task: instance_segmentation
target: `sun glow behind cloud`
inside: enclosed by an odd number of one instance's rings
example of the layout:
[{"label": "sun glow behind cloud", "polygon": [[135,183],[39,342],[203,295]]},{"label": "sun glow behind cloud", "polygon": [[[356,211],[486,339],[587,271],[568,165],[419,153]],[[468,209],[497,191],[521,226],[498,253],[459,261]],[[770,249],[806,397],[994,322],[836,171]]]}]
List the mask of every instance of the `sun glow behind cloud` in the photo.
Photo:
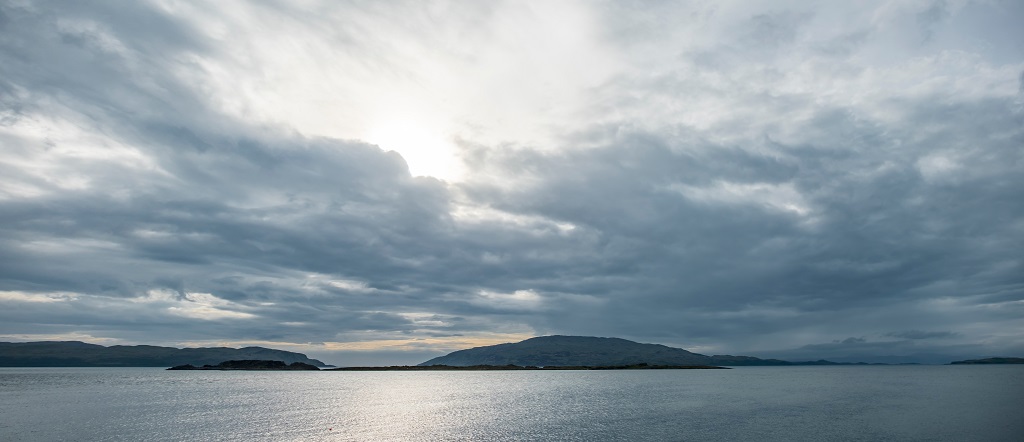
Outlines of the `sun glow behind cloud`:
[{"label": "sun glow behind cloud", "polygon": [[241,119],[296,130],[304,135],[366,141],[403,155],[413,176],[431,176],[448,181],[460,181],[468,171],[459,160],[454,140],[459,137],[485,143],[506,143],[551,146],[551,121],[562,121],[584,107],[588,90],[603,83],[623,66],[616,53],[604,44],[600,24],[591,6],[581,1],[557,2],[489,2],[477,4],[430,2],[406,4],[397,15],[394,6],[367,4],[325,9],[314,15],[279,13],[276,8],[226,2],[199,6],[186,3],[159,3],[167,13],[189,21],[197,33],[233,48],[220,56],[188,55],[178,76],[202,89],[222,111]]},{"label": "sun glow behind cloud", "polygon": [[424,120],[397,115],[391,119],[383,119],[374,123],[364,140],[379,146],[383,149],[397,151],[405,160],[413,176],[429,176],[448,181],[458,181],[466,171],[456,154],[454,145],[441,127]]}]

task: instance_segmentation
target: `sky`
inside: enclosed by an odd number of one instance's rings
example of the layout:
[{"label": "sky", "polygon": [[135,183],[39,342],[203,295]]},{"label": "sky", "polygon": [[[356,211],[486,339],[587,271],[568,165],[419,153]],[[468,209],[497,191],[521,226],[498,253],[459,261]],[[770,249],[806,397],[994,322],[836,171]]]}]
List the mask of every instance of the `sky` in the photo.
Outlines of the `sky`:
[{"label": "sky", "polygon": [[1024,3],[1017,1],[769,1],[331,1],[0,1],[0,341],[79,340],[107,345],[262,346],[298,351],[337,365],[414,364],[454,350],[554,334],[616,337],[683,348],[699,353],[844,360],[943,362],[962,357],[1024,356],[1024,26]]}]

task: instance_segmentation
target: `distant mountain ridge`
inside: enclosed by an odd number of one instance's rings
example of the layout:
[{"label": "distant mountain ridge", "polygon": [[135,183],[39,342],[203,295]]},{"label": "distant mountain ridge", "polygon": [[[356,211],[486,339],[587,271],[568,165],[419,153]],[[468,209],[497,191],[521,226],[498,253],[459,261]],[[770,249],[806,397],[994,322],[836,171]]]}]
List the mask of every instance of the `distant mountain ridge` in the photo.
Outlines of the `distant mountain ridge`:
[{"label": "distant mountain ridge", "polygon": [[979,365],[1002,364],[1024,364],[1024,358],[1010,357],[992,357],[990,358],[954,361],[949,364],[952,365]]},{"label": "distant mountain ridge", "polygon": [[43,341],[19,343],[0,342],[0,367],[166,367],[189,364],[198,366],[207,365],[215,365],[228,360],[268,360],[281,361],[288,364],[298,362],[321,367],[327,366],[322,361],[311,359],[300,353],[261,347],[228,348],[224,347],[184,348],[165,347],[145,345],[128,346],[116,345],[110,347],[76,341]]},{"label": "distant mountain ridge", "polygon": [[668,365],[763,366],[788,365],[845,365],[823,360],[817,361],[793,362],[774,359],[763,359],[747,356],[719,355],[709,356],[659,344],[645,344],[618,338],[571,336],[556,335],[531,338],[517,343],[507,343],[461,350],[423,362],[420,366],[440,365],[459,366],[486,365],[551,366],[612,366],[637,364]]}]

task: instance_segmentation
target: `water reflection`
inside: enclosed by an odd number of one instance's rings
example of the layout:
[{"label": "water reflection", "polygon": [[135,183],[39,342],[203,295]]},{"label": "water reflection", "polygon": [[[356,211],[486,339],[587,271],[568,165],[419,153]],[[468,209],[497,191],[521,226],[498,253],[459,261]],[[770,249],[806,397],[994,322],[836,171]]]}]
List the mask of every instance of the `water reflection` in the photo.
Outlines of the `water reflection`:
[{"label": "water reflection", "polygon": [[1017,440],[1024,430],[1016,402],[1024,388],[1024,367],[929,366],[921,367],[757,367],[721,370],[502,372],[168,372],[156,369],[0,369],[0,438],[7,440],[415,440],[831,440]]}]

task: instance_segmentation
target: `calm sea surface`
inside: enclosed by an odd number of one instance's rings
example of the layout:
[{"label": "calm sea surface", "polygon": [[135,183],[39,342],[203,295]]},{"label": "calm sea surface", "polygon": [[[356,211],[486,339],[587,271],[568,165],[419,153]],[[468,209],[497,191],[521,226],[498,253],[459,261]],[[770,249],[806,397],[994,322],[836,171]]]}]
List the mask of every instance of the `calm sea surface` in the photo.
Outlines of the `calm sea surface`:
[{"label": "calm sea surface", "polygon": [[757,440],[932,440],[1024,441],[1024,366],[854,366],[850,367],[754,367],[729,370],[575,371],[543,372],[249,372],[169,371],[147,368],[0,368],[0,441],[278,440],[429,441],[452,440],[530,440],[565,441],[636,440],[752,441]]}]

